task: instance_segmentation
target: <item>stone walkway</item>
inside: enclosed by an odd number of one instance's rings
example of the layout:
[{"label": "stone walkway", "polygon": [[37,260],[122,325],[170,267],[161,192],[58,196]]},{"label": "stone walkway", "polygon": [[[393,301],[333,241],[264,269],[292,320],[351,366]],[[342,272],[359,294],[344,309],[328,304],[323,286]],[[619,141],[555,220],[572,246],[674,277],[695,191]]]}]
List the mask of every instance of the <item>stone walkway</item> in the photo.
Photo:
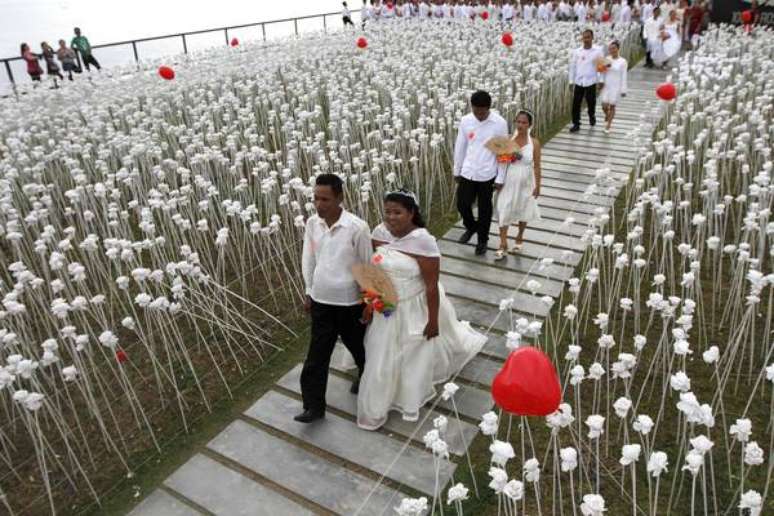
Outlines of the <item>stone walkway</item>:
[{"label": "stone walkway", "polygon": [[[330,377],[327,398],[330,407],[325,420],[309,425],[298,424],[291,418],[301,410],[299,386],[300,363],[242,415],[171,476],[129,514],[134,515],[217,515],[390,514],[404,496],[432,495],[435,483],[432,458],[420,441],[432,424],[433,413],[421,429],[393,415],[380,432],[363,432],[355,426],[356,396],[349,394],[349,372],[335,368]],[[611,208],[618,192],[600,188],[596,195],[583,196],[599,168],[606,165],[616,179],[625,182],[634,163],[636,149],[630,132],[644,122],[653,123],[660,107],[653,91],[666,73],[637,67],[629,73],[629,95],[620,104],[612,135],[605,135],[599,126],[591,130],[586,124],[580,133],[574,135],[565,130],[543,145],[543,182],[540,203],[543,221],[528,227],[523,253],[495,263],[493,257],[498,241],[496,224],[491,227],[490,251],[485,257],[474,256],[473,245],[458,244],[461,226],[454,227],[438,242],[443,253],[441,280],[460,318],[486,330],[496,318],[500,300],[513,296],[516,315],[542,318],[548,310],[526,288],[527,281],[534,276],[541,285],[536,295],[557,297],[585,250],[580,238],[589,220],[600,207],[605,213]],[[451,415],[447,438],[453,458],[440,466],[440,482],[446,485],[457,467],[466,467],[463,455],[468,444],[476,436],[479,417],[493,406],[488,387],[507,353],[503,333],[509,330],[507,319],[501,316],[491,328],[491,337],[483,351],[466,366],[455,381],[461,388],[454,398],[462,420],[459,426]],[[453,414],[447,402],[437,403],[437,413]],[[544,257],[554,258],[554,264],[540,269],[537,263]],[[564,224],[566,217],[574,217],[574,223]]]}]

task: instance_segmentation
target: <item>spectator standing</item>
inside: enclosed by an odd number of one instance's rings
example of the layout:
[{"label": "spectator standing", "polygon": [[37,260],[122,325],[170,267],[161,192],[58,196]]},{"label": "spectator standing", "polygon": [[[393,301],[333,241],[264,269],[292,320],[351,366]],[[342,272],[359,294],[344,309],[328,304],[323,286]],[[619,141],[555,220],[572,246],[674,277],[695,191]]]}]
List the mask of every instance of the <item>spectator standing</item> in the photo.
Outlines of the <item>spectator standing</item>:
[{"label": "spectator standing", "polygon": [[343,24],[345,27],[349,25],[350,26],[354,27],[354,23],[353,23],[351,18],[351,14],[346,1],[342,2],[342,4],[343,8],[342,9],[342,16]]},{"label": "spectator standing", "polygon": [[[59,79],[64,80],[64,78],[61,73],[58,65],[55,60],[55,54],[51,46],[46,42],[42,42],[41,45],[42,56],[46,64],[46,71],[47,75],[52,76],[58,77]],[[54,80],[55,87],[57,84],[55,78]]]},{"label": "spectator standing", "polygon": [[32,81],[39,82],[41,81],[42,70],[38,62],[39,57],[31,51],[29,45],[26,43],[22,43],[20,48],[21,56],[25,60],[27,67],[27,72]]},{"label": "spectator standing", "polygon": [[67,47],[65,40],[59,39],[59,47],[56,53],[59,60],[62,66],[62,70],[68,74],[68,78],[71,82],[73,79],[73,72],[80,73],[80,70],[77,65],[75,51]]},{"label": "spectator standing", "polygon": [[588,110],[589,123],[592,127],[596,125],[595,113],[597,88],[600,80],[597,64],[599,60],[604,59],[604,55],[601,49],[593,45],[593,30],[585,29],[582,36],[582,46],[572,51],[569,66],[569,82],[573,89],[572,118],[572,125],[570,132],[574,133],[579,131],[581,124],[581,109],[582,103],[585,97]]},{"label": "spectator standing", "polygon": [[88,39],[82,35],[80,28],[76,27],[74,30],[75,36],[71,42],[71,47],[80,53],[82,59],[87,71],[90,71],[90,66],[93,65],[97,70],[101,70],[101,66],[94,56],[93,57],[91,46]]},{"label": "spectator standing", "polygon": [[654,64],[652,57],[652,53],[655,46],[659,43],[659,39],[662,23],[660,9],[657,7],[651,11],[651,16],[644,22],[643,31],[643,38],[645,39],[646,47],[646,68],[653,68]]},{"label": "spectator standing", "polygon": [[508,24],[512,24],[515,15],[515,11],[514,7],[509,0],[505,0],[505,1],[502,7],[502,19],[504,23]]},{"label": "spectator standing", "polygon": [[422,0],[419,4],[418,10],[420,19],[425,19],[431,16],[431,8],[430,6],[426,0]]},{"label": "spectator standing", "polygon": [[623,24],[627,24],[631,23],[632,19],[632,6],[633,0],[625,0],[622,6],[616,23]]}]

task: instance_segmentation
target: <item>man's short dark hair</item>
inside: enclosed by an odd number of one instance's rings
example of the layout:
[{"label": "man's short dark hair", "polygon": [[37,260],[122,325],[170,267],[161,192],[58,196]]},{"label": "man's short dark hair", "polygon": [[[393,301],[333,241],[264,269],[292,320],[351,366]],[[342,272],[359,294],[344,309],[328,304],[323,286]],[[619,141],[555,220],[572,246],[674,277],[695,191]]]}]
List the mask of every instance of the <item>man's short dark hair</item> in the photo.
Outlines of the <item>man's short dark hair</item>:
[{"label": "man's short dark hair", "polygon": [[316,177],[315,184],[317,186],[329,186],[335,195],[343,195],[343,182],[340,177],[335,174],[325,173],[326,174],[321,174]]},{"label": "man's short dark hair", "polygon": [[472,94],[470,102],[473,107],[491,108],[492,104],[492,100],[491,95],[487,92],[482,90],[478,90]]},{"label": "man's short dark hair", "polygon": [[585,29],[582,34],[590,33],[593,38],[594,34],[594,33],[592,29]]}]

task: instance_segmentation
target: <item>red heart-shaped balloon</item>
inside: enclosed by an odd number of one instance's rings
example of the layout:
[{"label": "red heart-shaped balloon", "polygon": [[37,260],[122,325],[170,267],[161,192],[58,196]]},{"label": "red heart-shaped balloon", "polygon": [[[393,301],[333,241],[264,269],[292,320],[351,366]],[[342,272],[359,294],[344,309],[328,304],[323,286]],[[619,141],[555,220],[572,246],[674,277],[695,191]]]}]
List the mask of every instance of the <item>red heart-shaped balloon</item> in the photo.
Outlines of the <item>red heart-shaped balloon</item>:
[{"label": "red heart-shaped balloon", "polygon": [[175,73],[173,69],[171,67],[167,66],[163,66],[159,67],[158,72],[161,77],[166,80],[171,80],[175,78]]},{"label": "red heart-shaped balloon", "polygon": [[520,347],[511,353],[500,371],[496,376],[492,384],[491,393],[497,405],[507,412],[522,416],[546,416],[556,411],[561,401],[561,388],[556,370],[548,357],[541,351],[533,347]]},{"label": "red heart-shaped balloon", "polygon": [[671,83],[663,83],[657,87],[656,91],[656,95],[661,99],[667,101],[671,101],[677,97],[677,89],[675,85]]}]

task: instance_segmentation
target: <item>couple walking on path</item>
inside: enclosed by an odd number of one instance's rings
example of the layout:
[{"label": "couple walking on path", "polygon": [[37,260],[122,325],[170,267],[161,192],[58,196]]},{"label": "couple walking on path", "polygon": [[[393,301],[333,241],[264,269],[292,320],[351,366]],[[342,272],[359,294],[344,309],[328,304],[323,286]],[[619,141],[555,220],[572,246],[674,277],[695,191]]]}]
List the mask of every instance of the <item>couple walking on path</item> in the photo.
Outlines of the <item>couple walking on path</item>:
[{"label": "couple walking on path", "polygon": [[[385,423],[391,410],[398,410],[406,420],[417,421],[421,407],[435,395],[435,384],[448,380],[479,352],[487,338],[456,319],[455,311],[439,283],[440,253],[435,238],[426,230],[416,196],[404,189],[390,193],[384,197],[384,221],[371,232],[365,222],[343,208],[343,182],[336,174],[322,174],[315,179],[314,202],[317,213],[308,219],[305,230],[302,267],[306,288],[306,308],[312,317],[311,342],[301,375],[303,412],[294,419],[308,424],[325,416],[326,394],[329,365],[336,342],[340,338],[351,354],[359,371],[359,379],[354,382],[350,392],[358,395],[357,423],[362,429],[375,430]],[[397,295],[396,307],[391,313],[367,310],[352,271],[356,264],[371,264],[378,267],[389,279]]]},{"label": "couple walking on path", "polygon": [[[541,143],[531,135],[533,115],[524,109],[518,113],[515,120],[516,131],[511,139],[517,151],[498,156],[489,149],[492,140],[508,138],[508,124],[501,116],[491,110],[492,102],[491,96],[486,91],[478,91],[471,96],[472,113],[463,117],[460,123],[454,154],[454,175],[457,182],[457,205],[465,230],[458,242],[466,243],[477,234],[475,253],[483,256],[487,251],[487,245],[494,208],[493,203],[493,192],[497,191],[496,209],[498,217],[500,244],[495,256],[496,261],[504,259],[509,251],[508,245],[508,234],[511,224],[519,223],[515,246],[509,250],[514,253],[521,251],[526,224],[540,219],[537,199],[540,195],[541,177]],[[473,208],[475,202],[478,210],[478,218],[474,217]]]},{"label": "couple walking on path", "polygon": [[[441,254],[435,239],[427,230],[415,194],[404,189],[388,193],[384,199],[384,221],[371,232],[365,222],[343,208],[343,181],[334,174],[321,174],[315,179],[314,196],[315,214],[307,221],[304,237],[302,267],[306,290],[305,307],[310,314],[312,324],[310,345],[301,376],[303,411],[294,418],[301,423],[310,423],[324,417],[326,409],[326,392],[331,356],[339,337],[351,354],[359,373],[349,392],[357,396],[357,425],[366,430],[376,430],[386,422],[390,411],[399,411],[407,421],[417,421],[421,407],[436,395],[435,386],[453,377],[481,350],[487,338],[459,320],[439,281]],[[501,228],[502,249],[506,248],[508,228],[511,222],[519,221],[518,246],[528,221],[538,217],[536,198],[539,194],[539,143],[529,135],[533,116],[525,111],[518,113],[513,139],[520,151],[507,155],[507,162],[484,145],[496,136],[508,138],[507,123],[491,109],[491,96],[480,90],[471,97],[472,114],[462,118],[455,150],[454,174],[458,182],[459,207],[465,224],[467,239],[478,234],[478,249],[485,249],[492,215],[492,190],[499,190],[497,205]],[[383,272],[392,284],[397,300],[392,312],[367,309],[352,270],[357,264],[371,264]],[[479,219],[475,219],[472,212],[472,202],[479,202]]]}]

